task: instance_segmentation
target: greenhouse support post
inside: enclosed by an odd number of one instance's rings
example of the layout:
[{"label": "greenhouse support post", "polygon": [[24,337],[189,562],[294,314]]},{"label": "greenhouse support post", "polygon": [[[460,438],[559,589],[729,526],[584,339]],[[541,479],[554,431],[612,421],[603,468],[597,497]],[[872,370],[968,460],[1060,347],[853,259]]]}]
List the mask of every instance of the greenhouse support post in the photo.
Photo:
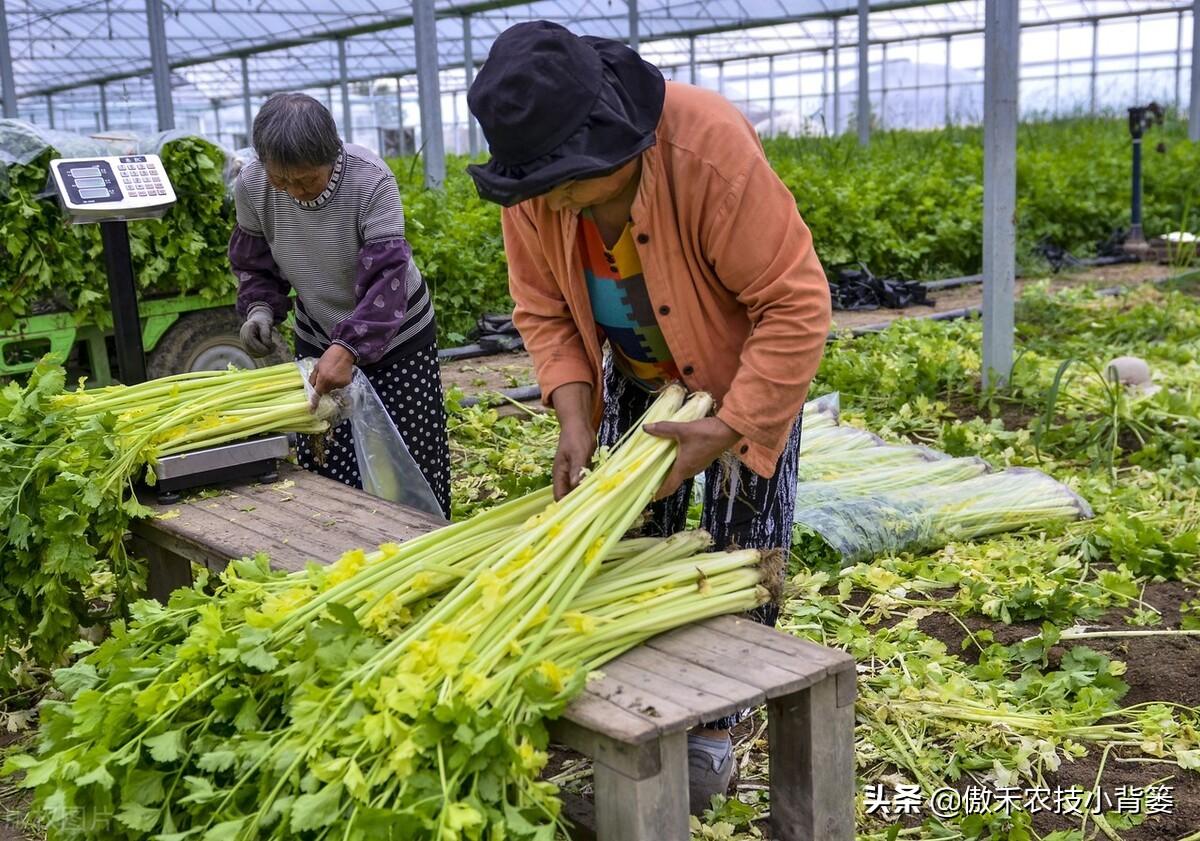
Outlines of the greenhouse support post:
[{"label": "greenhouse support post", "polygon": [[776,133],[776,90],[775,67],[775,56],[771,54],[768,58],[768,101],[769,105],[768,128],[768,136],[774,137]]},{"label": "greenhouse support post", "polygon": [[242,83],[242,99],[245,135],[245,143],[248,147],[252,142],[252,108],[248,67],[248,56],[242,55],[240,60]]},{"label": "greenhouse support post", "polygon": [[438,62],[437,33],[434,4],[433,0],[414,0],[413,9],[419,103],[422,133],[421,145],[426,188],[440,189],[445,181],[445,157]]},{"label": "greenhouse support post", "polygon": [[1092,20],[1092,40],[1091,45],[1090,68],[1089,114],[1095,115],[1097,108],[1098,53],[1099,39],[1099,20]]},{"label": "greenhouse support post", "polygon": [[[468,93],[473,83],[474,75],[473,41],[471,26],[471,17],[468,13],[462,16],[463,26],[463,44],[465,87]],[[479,153],[478,128],[468,106],[466,118],[469,154],[473,157]]]},{"label": "greenhouse support post", "polygon": [[840,134],[841,127],[840,98],[840,53],[839,30],[839,18],[832,18],[833,36],[833,128],[831,134],[835,136]]},{"label": "greenhouse support post", "polygon": [[54,106],[52,94],[46,93],[45,99],[48,117],[48,124],[51,129],[55,128]]},{"label": "greenhouse support post", "polygon": [[353,128],[353,116],[349,88],[345,38],[337,38],[337,48],[340,92],[342,105],[343,125],[342,130],[346,141],[352,143],[354,139]]},{"label": "greenhouse support post", "polygon": [[398,143],[397,143],[398,155],[404,156],[405,152],[404,101],[402,83],[402,77],[398,76],[395,78],[396,85],[398,136]]},{"label": "greenhouse support post", "polygon": [[98,86],[99,90],[99,101],[100,129],[104,131],[109,131],[109,121],[107,97],[107,88],[105,83],[101,82]]},{"label": "greenhouse support post", "polygon": [[695,35],[689,38],[689,82],[693,85],[697,84],[696,42]]},{"label": "greenhouse support post", "polygon": [[1016,139],[1018,114],[1020,30],[1018,4],[1005,0],[986,0],[985,12],[984,101],[984,147],[983,290],[983,373],[985,385],[1003,384],[1009,375],[1013,359],[1015,276]]},{"label": "greenhouse support post", "polygon": [[1175,58],[1175,65],[1173,74],[1174,86],[1174,95],[1173,102],[1177,111],[1182,109],[1181,88],[1182,63],[1184,20],[1184,14],[1182,10],[1177,13],[1177,24]]},{"label": "greenhouse support post", "polygon": [[869,0],[858,0],[858,39],[857,47],[858,69],[857,98],[857,123],[858,143],[863,146],[868,145],[870,136],[870,120],[871,116],[869,66]]},{"label": "greenhouse support post", "polygon": [[638,0],[626,0],[628,11],[628,39],[629,45],[633,50],[638,50],[640,42]]},{"label": "greenhouse support post", "polygon": [[163,131],[175,128],[175,124],[171,84],[171,71],[169,66],[166,34],[162,0],[146,0],[147,21],[158,130]]},{"label": "greenhouse support post", "polygon": [[219,98],[212,100],[212,107],[214,119],[214,134],[219,139],[222,131],[221,122],[221,110],[222,102]]},{"label": "greenhouse support post", "polygon": [[2,88],[2,113],[5,118],[18,119],[18,107],[14,71],[9,40],[7,17],[5,7],[5,0],[0,0],[0,84]]},{"label": "greenhouse support post", "polygon": [[1190,92],[1188,134],[1191,141],[1200,141],[1200,0],[1194,0],[1192,11],[1193,34],[1190,77]]},{"label": "greenhouse support post", "polygon": [[943,106],[944,108],[944,121],[946,128],[952,124],[951,103],[951,85],[952,63],[951,38],[947,37],[945,40],[945,59],[943,76],[944,98]]}]

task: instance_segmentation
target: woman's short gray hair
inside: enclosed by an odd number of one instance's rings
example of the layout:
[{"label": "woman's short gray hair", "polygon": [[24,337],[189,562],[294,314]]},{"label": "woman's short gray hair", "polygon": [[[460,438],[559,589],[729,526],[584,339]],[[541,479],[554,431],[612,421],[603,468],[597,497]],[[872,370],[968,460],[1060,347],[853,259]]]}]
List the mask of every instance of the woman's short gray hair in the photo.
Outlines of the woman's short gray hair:
[{"label": "woman's short gray hair", "polygon": [[334,119],[327,108],[317,100],[303,93],[279,93],[270,97],[260,109],[254,120],[252,142],[257,156],[265,163],[287,169],[328,165],[335,161],[342,145]]}]

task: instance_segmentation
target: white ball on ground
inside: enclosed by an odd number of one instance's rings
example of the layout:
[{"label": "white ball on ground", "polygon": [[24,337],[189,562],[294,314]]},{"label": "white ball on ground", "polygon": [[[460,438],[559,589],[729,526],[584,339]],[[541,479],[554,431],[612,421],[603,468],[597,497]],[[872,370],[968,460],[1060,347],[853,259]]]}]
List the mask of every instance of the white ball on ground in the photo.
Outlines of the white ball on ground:
[{"label": "white ball on ground", "polygon": [[1110,377],[1123,385],[1144,388],[1152,385],[1150,368],[1146,361],[1138,357],[1130,356],[1123,356],[1111,360],[1106,367],[1106,371]]}]

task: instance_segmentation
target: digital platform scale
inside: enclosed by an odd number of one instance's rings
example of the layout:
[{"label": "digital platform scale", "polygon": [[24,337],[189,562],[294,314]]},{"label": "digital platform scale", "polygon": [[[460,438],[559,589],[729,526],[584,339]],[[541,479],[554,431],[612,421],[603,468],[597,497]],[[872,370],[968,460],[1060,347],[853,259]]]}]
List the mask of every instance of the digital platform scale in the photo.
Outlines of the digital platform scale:
[{"label": "digital platform scale", "polygon": [[[64,213],[72,224],[100,223],[114,319],[114,330],[120,378],[126,386],[146,380],[146,368],[126,221],[162,217],[176,201],[176,195],[159,156],[151,154],[52,159],[50,167]],[[181,490],[224,481],[255,477],[268,479],[276,474],[276,461],[288,455],[289,447],[286,435],[272,435],[161,459],[155,466],[160,502],[174,501]]]},{"label": "digital platform scale", "polygon": [[76,224],[161,217],[177,199],[159,156],[151,154],[88,158],[58,159],[51,161],[51,170],[65,211],[70,221]]}]

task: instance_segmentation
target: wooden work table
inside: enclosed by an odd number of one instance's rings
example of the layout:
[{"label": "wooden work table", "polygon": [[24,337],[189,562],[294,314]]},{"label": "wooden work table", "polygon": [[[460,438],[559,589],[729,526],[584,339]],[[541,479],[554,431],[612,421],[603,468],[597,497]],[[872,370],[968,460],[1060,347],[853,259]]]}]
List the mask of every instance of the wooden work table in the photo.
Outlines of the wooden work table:
[{"label": "wooden work table", "polygon": [[[556,740],[594,759],[595,835],[602,841],[684,841],[688,840],[686,730],[741,709],[767,704],[769,726],[772,836],[776,841],[852,841],[854,834],[853,740],[855,684],[854,661],[844,653],[803,641],[741,618],[723,617],[666,633],[612,661],[551,727]],[[310,562],[328,563],[350,549],[407,540],[445,523],[437,518],[385,501],[308,472],[288,466],[275,484],[237,484],[167,505],[145,498],[156,514],[133,525],[134,550],[150,561],[150,592],[158,599],[191,582],[191,563],[221,571],[229,560],[265,551],[278,569],[297,570]]]}]

